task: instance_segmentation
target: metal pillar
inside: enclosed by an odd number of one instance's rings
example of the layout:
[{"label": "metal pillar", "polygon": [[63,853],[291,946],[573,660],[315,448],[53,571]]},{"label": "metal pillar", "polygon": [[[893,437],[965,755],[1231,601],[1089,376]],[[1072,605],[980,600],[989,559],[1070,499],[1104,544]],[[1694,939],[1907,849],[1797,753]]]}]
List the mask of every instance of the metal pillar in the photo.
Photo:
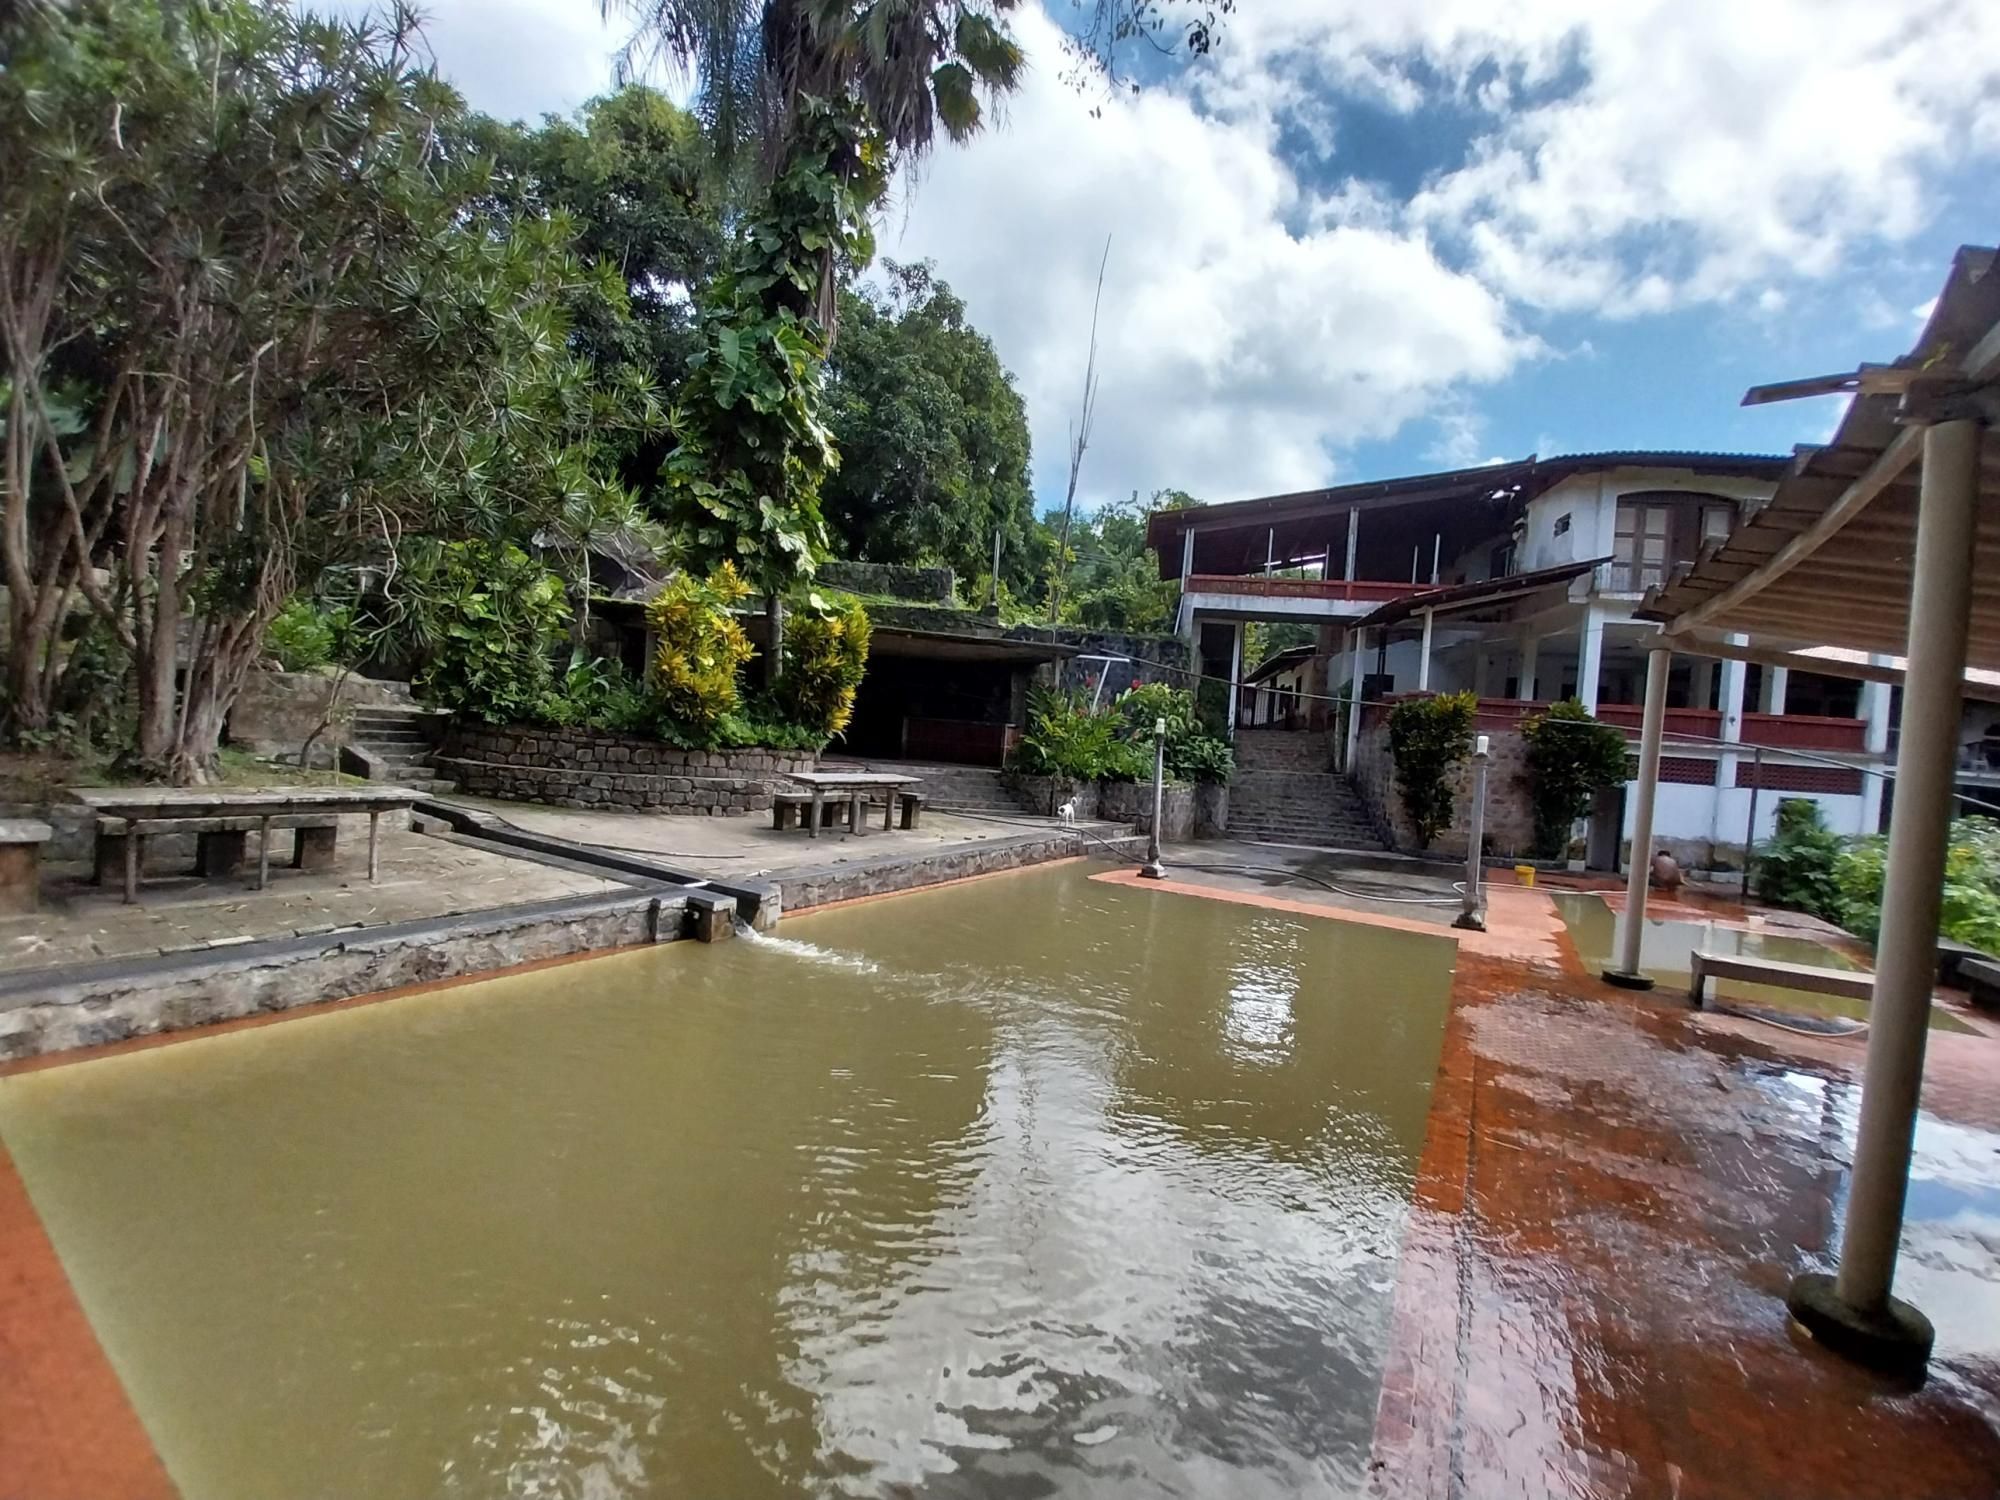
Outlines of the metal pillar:
[{"label": "metal pillar", "polygon": [[[1882,807],[1885,782],[1882,773],[1886,767],[1892,696],[1888,683],[1870,682],[1862,687],[1861,714],[1866,724],[1865,747],[1871,759],[1870,769],[1864,774],[1860,834],[1871,835],[1881,831]],[[1870,665],[1887,665],[1888,657],[1872,654]]]},{"label": "metal pillar", "polygon": [[1934,1332],[1920,1311],[1891,1296],[1902,1224],[1936,964],[1936,943],[1951,814],[1972,583],[1982,423],[1965,418],[1929,426],[1924,438],[1898,764],[1857,1140],[1837,1277],[1800,1277],[1787,1300],[1795,1317],[1822,1342],[1867,1363],[1919,1370],[1928,1359]]},{"label": "metal pillar", "polygon": [[1350,582],[1355,578],[1358,537],[1358,511],[1350,508],[1348,516],[1344,578]]},{"label": "metal pillar", "polygon": [[1164,753],[1167,726],[1164,717],[1156,718],[1155,735],[1155,761],[1153,781],[1152,816],[1148,844],[1148,860],[1139,873],[1145,878],[1164,879],[1165,873],[1161,858],[1161,829],[1163,809]]},{"label": "metal pillar", "polygon": [[1434,610],[1426,609],[1421,612],[1423,622],[1418,681],[1418,691],[1428,691],[1429,683],[1433,640]]},{"label": "metal pillar", "polygon": [[1651,989],[1654,981],[1640,972],[1639,966],[1652,854],[1652,834],[1672,651],[1666,646],[1656,646],[1648,651],[1645,701],[1641,741],[1620,960],[1618,966],[1602,972],[1606,981],[1630,989]]},{"label": "metal pillar", "polygon": [[1490,741],[1487,735],[1478,735],[1474,745],[1472,798],[1468,818],[1468,849],[1461,911],[1452,926],[1459,929],[1485,931],[1485,924],[1481,907],[1481,892],[1483,864],[1483,826],[1486,801]]},{"label": "metal pillar", "polygon": [[1524,636],[1520,645],[1521,662],[1516,695],[1518,701],[1534,701],[1536,696],[1537,661],[1539,646],[1539,636]]}]

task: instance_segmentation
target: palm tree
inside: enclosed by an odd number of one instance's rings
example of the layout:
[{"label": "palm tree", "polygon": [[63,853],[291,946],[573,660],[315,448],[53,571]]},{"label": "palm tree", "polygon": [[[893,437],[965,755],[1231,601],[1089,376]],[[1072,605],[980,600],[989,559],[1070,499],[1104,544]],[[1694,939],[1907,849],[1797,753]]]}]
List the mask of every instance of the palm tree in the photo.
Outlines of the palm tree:
[{"label": "palm tree", "polygon": [[1006,94],[1018,83],[1023,56],[1002,19],[1016,0],[643,0],[600,0],[606,15],[621,11],[637,24],[619,58],[619,72],[626,78],[659,60],[693,72],[698,87],[697,110],[709,129],[719,160],[732,165],[749,147],[759,148],[768,170],[783,162],[804,99],[858,104],[869,127],[896,156],[920,156],[933,145],[939,129],[961,144],[980,129],[983,119],[982,99]]}]

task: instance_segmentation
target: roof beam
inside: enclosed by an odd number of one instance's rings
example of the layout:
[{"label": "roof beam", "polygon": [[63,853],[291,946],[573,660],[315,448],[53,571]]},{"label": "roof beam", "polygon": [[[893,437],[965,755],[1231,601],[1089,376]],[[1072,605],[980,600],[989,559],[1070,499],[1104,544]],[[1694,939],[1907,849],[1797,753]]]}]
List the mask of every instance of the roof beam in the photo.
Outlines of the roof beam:
[{"label": "roof beam", "polygon": [[1833,504],[1809,527],[1792,538],[1761,569],[1665,624],[1669,634],[1679,634],[1735,609],[1796,568],[1870,505],[1920,454],[1923,428],[1913,426],[1904,428],[1866,471],[1849,484]]}]

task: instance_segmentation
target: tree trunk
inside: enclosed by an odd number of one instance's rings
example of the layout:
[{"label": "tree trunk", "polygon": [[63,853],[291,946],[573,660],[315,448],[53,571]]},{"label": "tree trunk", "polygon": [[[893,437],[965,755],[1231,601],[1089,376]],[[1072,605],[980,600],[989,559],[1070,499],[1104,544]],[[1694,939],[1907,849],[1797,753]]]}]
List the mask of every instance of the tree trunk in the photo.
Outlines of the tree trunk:
[{"label": "tree trunk", "polygon": [[784,639],[784,605],[781,597],[773,593],[766,596],[765,605],[768,628],[767,650],[762,665],[761,675],[763,686],[767,689],[774,688],[781,671]]}]

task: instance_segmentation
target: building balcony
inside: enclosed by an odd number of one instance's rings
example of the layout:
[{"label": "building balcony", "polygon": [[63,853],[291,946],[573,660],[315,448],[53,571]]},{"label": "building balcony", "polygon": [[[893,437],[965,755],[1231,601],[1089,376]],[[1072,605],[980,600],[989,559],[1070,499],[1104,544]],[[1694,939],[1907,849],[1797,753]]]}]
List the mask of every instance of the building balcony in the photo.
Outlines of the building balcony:
[{"label": "building balcony", "polygon": [[1332,621],[1359,618],[1386,603],[1428,590],[1432,585],[1392,581],[1303,578],[1271,575],[1194,574],[1188,578],[1183,593],[1183,608],[1203,614],[1252,618],[1314,618]]}]

